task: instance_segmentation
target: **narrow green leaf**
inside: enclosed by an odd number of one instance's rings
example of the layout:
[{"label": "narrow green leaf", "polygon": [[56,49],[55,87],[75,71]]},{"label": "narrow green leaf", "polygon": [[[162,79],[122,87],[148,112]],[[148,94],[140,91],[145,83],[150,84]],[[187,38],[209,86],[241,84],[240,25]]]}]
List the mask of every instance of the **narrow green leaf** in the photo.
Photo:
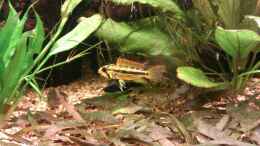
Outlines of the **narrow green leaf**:
[{"label": "narrow green leaf", "polygon": [[254,70],[250,71],[240,74],[239,77],[242,77],[247,75],[260,74],[260,70]]},{"label": "narrow green leaf", "polygon": [[61,13],[62,17],[67,17],[71,14],[74,9],[82,0],[66,0],[63,4],[61,8]]},{"label": "narrow green leaf", "polygon": [[87,18],[83,18],[82,16],[81,20],[77,26],[70,32],[64,36],[59,39],[53,46],[49,54],[49,56],[57,54],[61,52],[67,51],[78,45],[80,43],[93,33],[93,32],[97,30],[97,29],[100,25],[102,21],[103,20],[101,15],[97,14]]},{"label": "narrow green leaf", "polygon": [[244,59],[247,57],[248,57],[249,53],[255,49],[255,48],[260,41],[260,38],[258,34],[253,31],[244,29],[242,30],[226,30],[220,27],[219,26],[216,30],[215,34],[215,38],[217,42],[226,53],[234,58],[238,57],[238,56]]},{"label": "narrow green leaf", "polygon": [[15,42],[15,40],[12,40],[12,37],[14,33],[14,31],[17,27],[19,23],[19,17],[16,12],[14,8],[10,5],[9,9],[10,9],[8,17],[4,26],[4,27],[1,28],[0,33],[0,58],[1,62],[0,63],[3,64],[4,68],[7,64],[7,61],[9,60],[5,60],[4,56],[6,56],[6,54],[13,54],[14,52],[15,51],[10,52],[9,48],[10,44],[12,41]]},{"label": "narrow green leaf", "polygon": [[29,45],[29,51],[30,51],[33,56],[33,54],[37,54],[41,51],[43,42],[45,38],[43,37],[45,37],[43,24],[38,14],[36,12],[35,16],[36,14],[36,25],[34,29],[32,31],[32,35],[29,41],[30,41],[28,45]]},{"label": "narrow green leaf", "polygon": [[17,43],[17,40],[14,40],[12,39],[13,35],[17,35],[19,37],[22,35],[20,34],[15,34],[15,31],[18,26],[20,21],[19,18],[19,17],[14,8],[10,5],[9,6],[9,14],[5,24],[2,28],[0,28],[0,67],[0,84],[2,88],[4,85],[3,80],[2,82],[3,77],[4,79],[3,74],[11,59],[11,58],[14,54],[15,50],[11,44],[13,44]]},{"label": "narrow green leaf", "polygon": [[0,31],[0,73],[0,112],[3,112],[3,105],[8,102],[12,101],[16,101],[20,96],[16,93],[20,93],[18,85],[21,85],[18,83],[22,80],[26,70],[28,69],[29,65],[33,64],[33,53],[39,52],[41,46],[44,39],[44,35],[43,26],[37,15],[37,22],[36,27],[33,31],[24,32],[24,25],[27,19],[28,14],[29,12],[29,8],[24,14],[20,20],[19,16],[14,9],[10,3],[9,10],[9,15],[4,27]]},{"label": "narrow green leaf", "polygon": [[[14,19],[14,26],[13,23],[7,24],[6,23],[6,28],[8,28],[9,29],[5,31],[8,33],[3,33],[6,35],[4,35],[1,33],[2,36],[0,36],[1,38],[4,37],[4,38],[2,41],[4,40],[3,44],[5,44],[5,46],[1,47],[3,52],[0,52],[0,58],[4,63],[5,64],[4,66],[6,67],[12,58],[16,50],[15,46],[16,46],[20,39],[22,35],[24,27],[24,25],[27,19],[28,9],[20,21],[19,17],[15,11],[10,4],[9,8],[12,9],[13,9],[11,13],[15,13],[14,14],[10,16],[13,18],[10,18],[11,20]],[[5,29],[4,27],[3,29]],[[1,41],[0,43],[2,43]],[[5,38],[6,37],[8,38]]]},{"label": "narrow green leaf", "polygon": [[3,83],[3,89],[0,94],[0,106],[4,100],[8,100],[10,98],[14,98],[10,96],[13,93],[16,86],[18,82],[22,77],[21,76],[28,67],[28,63],[32,63],[32,59],[27,57],[27,43],[29,35],[28,34],[30,33],[28,33],[24,35],[23,36],[19,42],[16,47],[17,48],[15,53],[12,59],[9,64],[5,70],[3,74],[3,79],[2,77]]},{"label": "narrow green leaf", "polygon": [[217,83],[209,80],[209,79],[204,73],[204,72],[198,69],[192,67],[184,66],[182,67],[178,67],[177,70],[177,77],[182,80],[192,85],[197,87],[208,88],[213,88],[221,86],[224,83]]}]

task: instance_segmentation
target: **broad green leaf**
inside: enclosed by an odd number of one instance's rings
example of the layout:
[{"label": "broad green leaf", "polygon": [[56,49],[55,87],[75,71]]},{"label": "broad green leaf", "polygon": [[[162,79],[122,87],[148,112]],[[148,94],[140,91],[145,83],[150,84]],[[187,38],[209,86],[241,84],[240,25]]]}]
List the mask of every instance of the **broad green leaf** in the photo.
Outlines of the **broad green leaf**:
[{"label": "broad green leaf", "polygon": [[93,32],[97,30],[97,29],[100,25],[102,21],[103,20],[101,15],[96,14],[88,18],[86,18],[82,17],[81,20],[77,26],[71,31],[64,36],[59,39],[53,46],[49,54],[50,56],[53,55],[57,54],[61,52],[67,51],[78,45],[80,43],[93,33]]},{"label": "broad green leaf", "polygon": [[143,27],[139,26],[139,28],[129,25],[128,24],[123,22],[119,23],[114,21],[110,19],[107,19],[105,23],[103,23],[101,27],[97,30],[96,34],[98,37],[107,41],[110,43],[118,44],[121,48],[120,49],[121,52],[136,53],[140,53],[148,55],[158,55],[169,56],[175,53],[173,48],[175,48],[174,44],[168,35],[164,33],[159,29],[153,25]]},{"label": "broad green leaf", "polygon": [[255,48],[260,41],[260,38],[258,34],[253,31],[244,29],[242,30],[226,30],[220,27],[219,26],[216,30],[215,34],[215,38],[217,42],[226,53],[234,58],[240,57],[241,59],[245,59],[254,48],[255,50]]},{"label": "broad green leaf", "polygon": [[260,19],[260,17],[257,16],[247,15],[243,20],[240,25],[240,29],[248,29],[256,32],[260,32],[260,26],[259,28],[260,21],[259,17]]},{"label": "broad green leaf", "polygon": [[182,67],[178,67],[177,70],[177,77],[182,80],[192,85],[197,87],[208,88],[213,88],[218,87],[222,85],[222,83],[217,83],[210,80],[209,79],[205,74],[204,72],[198,69],[192,67],[184,66]]},{"label": "broad green leaf", "polygon": [[[260,17],[256,16],[249,15],[245,16],[245,18],[243,22],[243,26],[246,28],[250,28],[249,29],[259,33],[260,31]],[[260,51],[260,47],[258,47],[256,48],[258,52]]]},{"label": "broad green leaf", "polygon": [[246,17],[245,15],[245,18],[251,20],[255,22],[260,29],[260,17],[251,15],[247,15]]},{"label": "broad green leaf", "polygon": [[132,5],[134,3],[138,2],[138,3],[151,5],[153,7],[158,8],[165,12],[167,11],[175,13],[178,15],[183,16],[183,11],[178,7],[173,0],[113,0],[111,1],[117,4],[128,5]]},{"label": "broad green leaf", "polygon": [[238,28],[239,22],[240,24],[241,15],[240,8],[241,4],[240,1],[242,0],[219,0],[217,1],[219,9],[218,13],[221,18],[223,21],[225,25],[225,28],[230,29],[234,29]]}]

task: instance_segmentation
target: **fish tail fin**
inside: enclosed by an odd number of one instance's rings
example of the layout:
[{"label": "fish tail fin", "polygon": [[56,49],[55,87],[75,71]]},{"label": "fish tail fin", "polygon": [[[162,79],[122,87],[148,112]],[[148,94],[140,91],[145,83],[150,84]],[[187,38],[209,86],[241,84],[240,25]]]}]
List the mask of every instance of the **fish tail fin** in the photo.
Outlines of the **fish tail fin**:
[{"label": "fish tail fin", "polygon": [[149,78],[152,82],[158,83],[162,81],[165,81],[166,77],[167,79],[166,75],[167,71],[166,66],[162,65],[156,65],[152,67],[151,66],[148,70]]}]

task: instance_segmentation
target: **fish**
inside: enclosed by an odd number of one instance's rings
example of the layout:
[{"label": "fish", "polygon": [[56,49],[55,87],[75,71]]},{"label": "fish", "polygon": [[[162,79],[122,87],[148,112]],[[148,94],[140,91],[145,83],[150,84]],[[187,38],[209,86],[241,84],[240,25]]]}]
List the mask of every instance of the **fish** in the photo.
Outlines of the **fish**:
[{"label": "fish", "polygon": [[134,82],[145,84],[157,84],[162,82],[166,79],[165,75],[167,71],[165,65],[161,64],[149,65],[147,62],[143,63],[132,60],[119,57],[116,62],[115,64],[111,64],[105,65],[99,68],[98,72],[99,74],[107,79],[114,80],[118,80]]}]

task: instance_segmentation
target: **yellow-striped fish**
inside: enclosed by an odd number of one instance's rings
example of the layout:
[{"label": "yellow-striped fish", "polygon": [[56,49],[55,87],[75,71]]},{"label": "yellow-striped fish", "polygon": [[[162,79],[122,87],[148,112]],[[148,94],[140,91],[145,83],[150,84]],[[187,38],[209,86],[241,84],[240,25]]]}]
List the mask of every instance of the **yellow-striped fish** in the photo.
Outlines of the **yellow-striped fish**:
[{"label": "yellow-striped fish", "polygon": [[146,84],[150,83],[151,84],[155,84],[163,82],[166,78],[165,75],[166,71],[166,67],[163,65],[148,65],[144,63],[140,63],[132,60],[120,58],[118,58],[116,64],[111,64],[103,66],[98,70],[98,73],[104,77],[108,79],[114,79],[118,80],[129,81]]}]

